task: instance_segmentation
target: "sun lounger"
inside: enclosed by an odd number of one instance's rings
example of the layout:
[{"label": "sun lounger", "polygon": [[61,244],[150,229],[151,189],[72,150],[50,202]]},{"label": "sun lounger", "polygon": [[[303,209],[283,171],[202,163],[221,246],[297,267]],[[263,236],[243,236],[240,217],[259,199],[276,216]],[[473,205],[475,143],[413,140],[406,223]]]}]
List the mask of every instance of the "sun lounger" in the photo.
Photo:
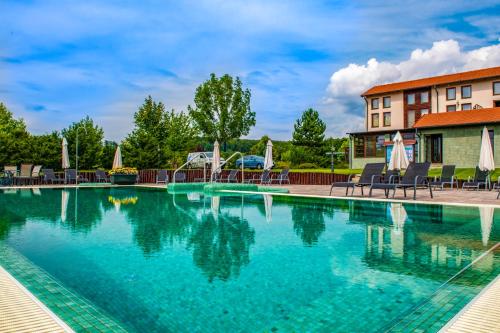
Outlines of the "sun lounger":
[{"label": "sun lounger", "polygon": [[237,177],[239,170],[235,169],[233,170],[231,170],[229,174],[226,178],[221,178],[220,180],[221,182],[225,182],[229,183],[232,182],[236,182],[238,181]]},{"label": "sun lounger", "polygon": [[254,177],[253,178],[246,181],[248,183],[255,183],[266,184],[270,184],[271,180],[271,177],[270,170],[264,170],[261,175],[254,175]]},{"label": "sun lounger", "polygon": [[441,175],[440,177],[433,181],[431,181],[429,185],[435,187],[441,187],[441,190],[443,190],[445,185],[450,185],[451,190],[456,185],[458,190],[458,184],[455,179],[455,165],[444,165],[442,168]]},{"label": "sun lounger", "polygon": [[43,177],[43,182],[46,184],[59,184],[64,182],[64,179],[60,178],[56,176],[53,169],[42,169]]},{"label": "sun lounger", "polygon": [[65,183],[68,184],[79,182],[88,182],[88,179],[81,176],[77,175],[76,169],[66,169],[65,172]]},{"label": "sun lounger", "polygon": [[352,179],[355,175],[349,175],[347,182],[336,182],[332,183],[330,191],[330,195],[331,195],[333,188],[336,187],[346,188],[346,192],[345,195],[347,196],[350,188],[352,189],[351,196],[354,192],[355,187],[360,187],[363,196],[363,187],[367,186],[371,186],[375,182],[381,182],[382,178],[382,172],[385,166],[385,163],[368,163],[363,170],[362,174],[357,182],[353,182]]},{"label": "sun lounger", "polygon": [[96,182],[101,183],[101,182],[106,183],[110,181],[109,177],[108,176],[104,170],[96,170],[95,173],[96,178]]},{"label": "sun lounger", "polygon": [[470,179],[462,184],[462,189],[472,189],[479,190],[480,187],[484,187],[486,190],[488,183],[488,178],[489,172],[480,170],[479,167],[476,167],[475,172],[474,178],[471,180]]},{"label": "sun lounger", "polygon": [[20,173],[16,176],[14,176],[16,183],[21,182],[21,181],[25,183],[32,180],[32,174],[33,164],[21,164],[21,166]]},{"label": "sun lounger", "polygon": [[168,171],[166,170],[158,170],[158,172],[156,178],[156,184],[167,184],[169,179],[168,175]]},{"label": "sun lounger", "polygon": [[276,178],[271,178],[271,183],[275,182],[280,184],[280,185],[286,182],[289,184],[290,184],[289,176],[289,170],[288,168],[281,170],[280,174],[278,174]]},{"label": "sun lounger", "polygon": [[181,172],[177,172],[175,175],[175,182],[186,182],[187,179],[186,174],[187,173]]},{"label": "sun lounger", "polygon": [[388,198],[390,190],[394,191],[392,196],[394,199],[396,189],[403,189],[405,198],[406,196],[406,190],[409,188],[414,190],[413,198],[415,201],[416,197],[416,193],[417,189],[422,188],[430,189],[429,190],[431,198],[433,198],[432,188],[429,184],[427,177],[430,166],[430,162],[426,162],[422,163],[411,163],[402,177],[399,183],[391,182],[393,183],[375,183],[370,186],[369,196],[371,196],[374,189],[383,189],[385,192],[385,196]]}]

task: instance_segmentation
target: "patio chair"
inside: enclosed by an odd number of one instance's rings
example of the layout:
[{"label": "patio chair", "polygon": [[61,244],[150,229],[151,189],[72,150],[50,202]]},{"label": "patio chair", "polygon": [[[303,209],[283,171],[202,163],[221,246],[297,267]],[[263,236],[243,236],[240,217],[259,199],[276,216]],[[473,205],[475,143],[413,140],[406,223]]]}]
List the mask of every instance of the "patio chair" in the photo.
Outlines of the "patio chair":
[{"label": "patio chair", "polygon": [[286,168],[279,173],[276,178],[271,178],[271,183],[275,182],[280,184],[281,185],[283,184],[281,183],[288,182],[286,183],[290,184],[289,176],[289,170],[290,169]]},{"label": "patio chair", "polygon": [[187,178],[186,173],[182,172],[179,172],[175,174],[175,182],[186,182]]},{"label": "patio chair", "polygon": [[88,179],[81,176],[77,175],[76,169],[66,169],[65,172],[65,183],[67,184],[71,184],[73,181],[76,185],[77,180],[79,182],[88,182]]},{"label": "patio chair", "polygon": [[331,196],[334,187],[346,188],[346,192],[345,194],[347,197],[350,187],[352,190],[351,195],[353,195],[355,187],[360,187],[361,189],[362,195],[364,195],[363,190],[364,186],[371,186],[375,182],[380,182],[382,179],[382,172],[385,166],[385,163],[368,163],[363,170],[357,183],[352,181],[354,174],[349,174],[347,182],[336,182],[332,183],[330,191]]},{"label": "patio chair", "polygon": [[384,189],[386,198],[388,198],[390,190],[393,190],[393,194],[392,196],[394,199],[396,189],[403,189],[404,193],[404,197],[406,197],[406,191],[409,187],[413,189],[413,199],[416,200],[416,193],[417,189],[422,188],[430,189],[429,190],[431,198],[433,198],[432,188],[429,184],[427,176],[430,166],[430,162],[426,162],[422,163],[410,163],[405,173],[401,178],[399,183],[394,182],[386,183],[373,183],[370,187],[369,197],[374,189]]},{"label": "patio chair", "polygon": [[18,175],[18,171],[17,166],[4,166],[4,174],[9,174],[13,177]]},{"label": "patio chair", "polygon": [[110,182],[110,181],[109,177],[104,170],[96,170],[95,172],[96,182],[98,183],[102,183],[100,182],[106,183]]},{"label": "patio chair", "polygon": [[43,182],[46,184],[59,184],[64,182],[64,179],[57,177],[53,169],[42,169],[43,177]]},{"label": "patio chair", "polygon": [[31,184],[33,184],[36,182],[38,183],[40,180],[42,165],[35,165],[33,168],[31,176]]},{"label": "patio chair", "polygon": [[229,174],[226,178],[221,178],[220,181],[223,182],[228,182],[226,183],[234,182],[238,182],[237,176],[239,171],[240,170],[235,169],[233,170],[231,170]]},{"label": "patio chair", "polygon": [[32,177],[32,174],[33,164],[21,164],[21,166],[20,173],[16,176],[14,176],[15,180],[23,181],[24,182],[31,181]]},{"label": "patio chair", "polygon": [[159,184],[164,183],[162,184],[167,184],[169,179],[167,170],[158,170],[158,172],[156,178],[156,184]]},{"label": "patio chair", "polygon": [[468,181],[463,183],[462,185],[462,189],[474,189],[478,190],[481,186],[485,188],[486,189],[488,184],[488,180],[489,172],[487,171],[481,171],[478,166],[477,168],[476,166],[474,178],[471,180],[469,177]]},{"label": "patio chair", "polygon": [[455,165],[444,165],[441,172],[441,176],[433,181],[431,181],[429,185],[435,187],[441,187],[441,190],[443,190],[445,185],[449,184],[451,189],[453,189],[456,184],[458,190],[458,184],[456,180],[455,179]]},{"label": "patio chair", "polygon": [[269,170],[265,170],[260,174],[262,175],[254,175],[253,178],[245,182],[249,183],[255,183],[266,184],[270,184],[271,180],[271,171]]}]

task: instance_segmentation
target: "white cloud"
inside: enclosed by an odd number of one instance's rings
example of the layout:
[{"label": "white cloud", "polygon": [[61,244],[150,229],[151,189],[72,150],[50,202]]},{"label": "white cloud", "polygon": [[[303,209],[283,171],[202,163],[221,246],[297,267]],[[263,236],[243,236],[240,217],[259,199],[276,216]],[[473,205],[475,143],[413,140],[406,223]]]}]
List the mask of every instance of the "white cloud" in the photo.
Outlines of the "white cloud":
[{"label": "white cloud", "polygon": [[[324,100],[326,105],[323,113],[330,119],[346,120],[343,124],[344,132],[359,128],[359,124],[355,124],[346,114],[351,114],[360,118],[363,114],[364,103],[360,96],[364,91],[375,85],[421,78],[489,67],[500,66],[500,44],[480,48],[467,51],[461,49],[459,42],[452,40],[435,41],[430,49],[416,49],[412,51],[409,58],[398,63],[381,62],[374,58],[370,59],[366,64],[351,64],[338,70],[331,75],[329,84],[327,88],[327,94]],[[335,126],[339,128],[339,121],[335,121]],[[341,135],[343,133],[335,133]]]}]

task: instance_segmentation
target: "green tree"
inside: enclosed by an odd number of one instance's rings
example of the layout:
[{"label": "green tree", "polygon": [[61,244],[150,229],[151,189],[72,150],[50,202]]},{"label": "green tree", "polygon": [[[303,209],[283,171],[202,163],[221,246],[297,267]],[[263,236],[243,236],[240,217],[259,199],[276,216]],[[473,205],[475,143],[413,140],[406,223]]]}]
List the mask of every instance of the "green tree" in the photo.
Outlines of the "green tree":
[{"label": "green tree", "polygon": [[118,145],[117,143],[113,141],[106,140],[104,141],[102,159],[100,165],[102,168],[107,169],[111,169],[112,167],[113,162],[116,149]]},{"label": "green tree", "polygon": [[93,120],[88,116],[78,122],[72,123],[69,127],[62,130],[62,136],[66,138],[68,142],[68,149],[71,164],[75,166],[76,158],[76,139],[78,133],[78,168],[90,170],[101,167],[103,149],[104,133],[102,128],[95,124]]},{"label": "green tree", "polygon": [[[252,146],[250,150],[250,154],[255,155],[259,155],[264,156],[268,140],[270,139],[269,136],[265,135],[261,137],[261,138],[257,143]],[[273,156],[275,156],[275,153],[273,148]]]},{"label": "green tree", "polygon": [[61,160],[62,138],[58,132],[55,131],[49,134],[31,136],[30,143],[30,150],[31,162],[36,164],[40,164],[44,166],[44,168],[61,169]]},{"label": "green tree", "polygon": [[294,125],[293,139],[292,141],[295,146],[303,146],[311,148],[320,148],[323,144],[325,137],[326,124],[320,119],[319,114],[316,110],[310,108],[302,113],[301,118],[298,119]]},{"label": "green tree", "polygon": [[0,165],[6,165],[10,164],[17,165],[25,161],[29,156],[29,134],[23,119],[14,119],[13,115],[2,102],[0,104]]},{"label": "green tree", "polygon": [[190,116],[182,112],[176,114],[174,110],[169,112],[165,110],[164,104],[160,102],[155,102],[149,95],[143,104],[135,114],[134,117],[135,128],[127,137],[123,142],[122,147],[124,158],[124,162],[128,165],[140,168],[160,168],[177,165],[181,160],[186,158],[188,152],[195,144],[197,132]]},{"label": "green tree", "polygon": [[226,74],[219,78],[212,73],[209,79],[199,86],[196,90],[194,101],[195,107],[188,106],[189,113],[201,131],[209,140],[213,141],[218,140],[223,146],[225,151],[227,142],[232,139],[238,138],[249,133],[251,127],[256,124],[255,113],[251,111],[250,104],[251,92],[247,89],[243,90],[241,81],[238,77],[234,80],[230,75]]}]

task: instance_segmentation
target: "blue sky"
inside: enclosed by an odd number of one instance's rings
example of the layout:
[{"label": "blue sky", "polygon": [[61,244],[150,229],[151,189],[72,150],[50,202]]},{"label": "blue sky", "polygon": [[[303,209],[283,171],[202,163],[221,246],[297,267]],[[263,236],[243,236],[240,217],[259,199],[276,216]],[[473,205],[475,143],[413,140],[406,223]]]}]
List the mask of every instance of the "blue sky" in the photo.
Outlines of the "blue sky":
[{"label": "blue sky", "polygon": [[213,72],[219,75],[226,73],[239,77],[252,92],[252,108],[257,114],[257,125],[248,136],[254,138],[267,134],[276,139],[290,139],[294,121],[305,108],[312,107],[318,109],[328,125],[328,134],[338,136],[362,126],[363,103],[358,94],[368,86],[389,81],[419,77],[487,66],[500,66],[500,6],[497,1],[439,1],[425,3],[421,1],[245,1],[94,1],[4,1],[0,1],[0,99],[19,117],[24,117],[31,132],[42,133],[61,129],[89,114],[104,128],[107,139],[120,140],[132,129],[132,115],[148,94],[162,101],[170,108],[185,110],[192,102],[195,88]]}]

